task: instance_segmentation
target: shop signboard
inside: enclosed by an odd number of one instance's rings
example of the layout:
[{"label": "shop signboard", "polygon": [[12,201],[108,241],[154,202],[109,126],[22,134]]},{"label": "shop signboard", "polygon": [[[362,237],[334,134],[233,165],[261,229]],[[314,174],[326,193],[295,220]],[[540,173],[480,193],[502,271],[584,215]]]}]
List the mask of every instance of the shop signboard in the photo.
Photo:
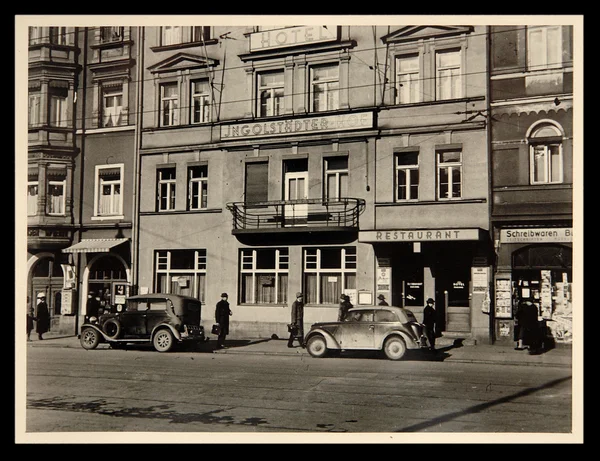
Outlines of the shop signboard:
[{"label": "shop signboard", "polygon": [[338,39],[337,26],[333,25],[326,26],[318,25],[309,25],[307,26],[285,27],[274,29],[258,31],[250,34],[250,52],[256,52],[308,44],[321,43],[335,41]]},{"label": "shop signboard", "polygon": [[480,233],[478,228],[450,229],[406,229],[359,231],[359,242],[421,242],[452,241],[479,240]]},{"label": "shop signboard", "polygon": [[573,228],[515,228],[513,229],[502,229],[500,232],[500,243],[544,243],[567,242],[573,242]]}]

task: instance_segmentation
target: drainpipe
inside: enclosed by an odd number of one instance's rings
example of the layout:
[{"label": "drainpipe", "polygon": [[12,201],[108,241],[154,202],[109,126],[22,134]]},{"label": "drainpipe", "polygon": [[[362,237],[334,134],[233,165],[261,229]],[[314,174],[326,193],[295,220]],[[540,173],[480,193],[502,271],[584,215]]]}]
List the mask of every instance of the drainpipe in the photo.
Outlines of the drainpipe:
[{"label": "drainpipe", "polygon": [[[490,44],[492,33],[491,26],[486,26],[487,31],[486,42],[486,73],[487,77],[486,82],[486,93],[487,111],[488,117],[486,126],[487,144],[488,184],[488,214],[489,218],[488,222],[490,241],[494,247],[494,231],[492,218],[493,198],[493,184],[492,177],[493,173],[492,154],[492,121],[493,121],[491,109],[491,42]],[[494,269],[496,266],[495,256],[496,256],[495,249],[491,252],[493,260],[488,262],[488,267],[490,267],[490,272],[491,282],[487,282],[491,300],[489,312],[489,344],[494,344],[495,340],[495,304],[493,300],[495,299]]]},{"label": "drainpipe", "polygon": [[132,275],[131,284],[132,294],[138,294],[139,274],[139,220],[140,198],[140,166],[141,133],[143,114],[143,77],[144,38],[145,26],[138,26],[137,41],[137,58],[136,63],[137,67],[136,104],[135,136],[134,137],[134,165],[133,178],[134,186],[133,190],[132,231],[132,240],[131,244],[132,256],[131,260],[132,268]]}]

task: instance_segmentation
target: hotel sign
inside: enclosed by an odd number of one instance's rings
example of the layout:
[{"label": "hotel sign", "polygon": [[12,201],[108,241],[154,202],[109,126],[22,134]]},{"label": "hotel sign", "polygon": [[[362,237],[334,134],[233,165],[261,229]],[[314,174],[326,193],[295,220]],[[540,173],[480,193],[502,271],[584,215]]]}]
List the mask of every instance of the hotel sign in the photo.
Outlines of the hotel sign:
[{"label": "hotel sign", "polygon": [[412,242],[435,241],[452,241],[479,240],[479,228],[471,229],[449,229],[413,230],[409,229],[395,230],[367,231],[359,231],[359,242]]},{"label": "hotel sign", "polygon": [[334,41],[338,40],[337,31],[337,26],[300,26],[262,31],[250,34],[250,52],[253,52],[286,47],[301,45]]},{"label": "hotel sign", "polygon": [[573,236],[573,232],[572,228],[517,228],[513,229],[502,229],[500,235],[500,243],[540,243],[563,242],[572,242]]},{"label": "hotel sign", "polygon": [[256,122],[228,125],[221,125],[221,140],[247,139],[274,136],[281,136],[307,134],[324,132],[350,130],[368,128],[372,128],[374,124],[374,116],[373,112],[356,113],[324,116],[320,116],[305,118],[294,118],[268,122]]}]

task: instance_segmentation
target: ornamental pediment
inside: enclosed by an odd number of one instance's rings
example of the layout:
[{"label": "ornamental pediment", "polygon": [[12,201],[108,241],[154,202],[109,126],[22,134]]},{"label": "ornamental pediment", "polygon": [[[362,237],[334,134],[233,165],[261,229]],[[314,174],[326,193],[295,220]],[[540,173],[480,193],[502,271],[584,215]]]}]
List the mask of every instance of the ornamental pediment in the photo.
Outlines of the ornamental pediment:
[{"label": "ornamental pediment", "polygon": [[206,67],[210,67],[218,65],[218,60],[188,53],[179,53],[168,58],[149,67],[148,70],[153,73],[158,73],[175,71],[185,69]]},{"label": "ornamental pediment", "polygon": [[471,33],[474,29],[473,26],[434,26],[421,25],[417,26],[404,26],[380,38],[384,44],[393,43],[399,43],[433,38],[437,38],[467,34]]}]

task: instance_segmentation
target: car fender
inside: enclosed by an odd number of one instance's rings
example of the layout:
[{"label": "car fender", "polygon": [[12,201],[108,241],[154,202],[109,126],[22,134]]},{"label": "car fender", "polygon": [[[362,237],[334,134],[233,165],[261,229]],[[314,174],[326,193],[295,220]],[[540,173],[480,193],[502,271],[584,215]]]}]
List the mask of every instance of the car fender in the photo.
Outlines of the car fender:
[{"label": "car fender", "polygon": [[378,346],[378,348],[382,349],[385,342],[390,336],[400,336],[404,340],[407,349],[414,349],[419,348],[419,346],[412,337],[411,337],[406,333],[402,331],[398,330],[393,330],[384,336]]},{"label": "car fender", "polygon": [[182,340],[180,332],[174,327],[172,325],[165,323],[156,326],[152,331],[151,335],[151,339],[153,339],[156,332],[161,329],[166,328],[170,329],[172,333],[177,341],[181,341]]},{"label": "car fender", "polygon": [[305,339],[305,344],[313,336],[317,335],[321,335],[325,338],[327,347],[329,349],[341,349],[340,345],[335,339],[332,334],[325,330],[321,329],[310,330]]},{"label": "car fender", "polygon": [[91,328],[97,331],[100,335],[103,340],[108,342],[114,340],[108,336],[103,332],[101,328],[94,324],[92,324],[86,323],[81,326],[80,331],[83,331],[84,328]]}]

